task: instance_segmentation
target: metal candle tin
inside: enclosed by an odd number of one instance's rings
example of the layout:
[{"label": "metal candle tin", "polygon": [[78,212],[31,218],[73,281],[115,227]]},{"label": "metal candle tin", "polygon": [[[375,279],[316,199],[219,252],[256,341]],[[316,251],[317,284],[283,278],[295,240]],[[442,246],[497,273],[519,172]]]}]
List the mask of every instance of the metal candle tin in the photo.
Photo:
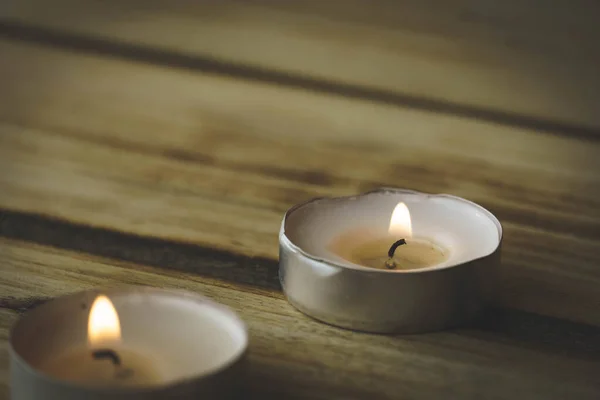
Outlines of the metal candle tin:
[{"label": "metal candle tin", "polygon": [[[438,330],[454,326],[476,315],[491,298],[500,256],[502,228],[497,218],[484,208],[468,200],[445,194],[432,195],[403,189],[384,188],[356,196],[315,199],[291,208],[284,216],[279,236],[280,252],[280,281],[289,302],[303,313],[321,321],[344,328],[375,333],[412,333]],[[353,264],[331,251],[329,244],[343,232],[364,230],[369,235],[377,235],[387,230],[392,210],[401,201],[409,207],[414,233],[422,237],[431,237],[451,251],[446,262],[427,268],[412,270],[380,270]]]},{"label": "metal candle tin", "polygon": [[[238,382],[248,341],[246,327],[233,311],[202,296],[191,292],[150,288],[130,288],[101,291],[94,290],[61,297],[35,308],[18,321],[12,329],[9,343],[11,374],[11,400],[67,400],[84,399],[89,400],[114,399],[143,400],[173,398],[181,399],[194,398],[221,398],[236,394],[233,390]],[[88,386],[55,377],[40,370],[39,366],[50,357],[56,357],[74,347],[86,346],[89,308],[99,294],[107,296],[112,302],[120,318],[123,344],[141,353],[158,366],[162,378],[159,383],[140,387],[114,387]]]}]

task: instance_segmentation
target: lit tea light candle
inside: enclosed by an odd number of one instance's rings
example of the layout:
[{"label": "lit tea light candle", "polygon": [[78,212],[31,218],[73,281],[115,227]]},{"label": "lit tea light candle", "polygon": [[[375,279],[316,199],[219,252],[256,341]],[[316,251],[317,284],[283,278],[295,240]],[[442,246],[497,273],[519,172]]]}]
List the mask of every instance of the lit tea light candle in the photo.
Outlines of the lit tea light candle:
[{"label": "lit tea light candle", "polygon": [[401,189],[382,189],[357,196],[314,200],[291,208],[284,217],[280,233],[280,278],[285,294],[292,305],[310,316],[340,327],[373,332],[416,332],[436,330],[455,325],[476,315],[490,299],[495,269],[499,264],[502,229],[500,223],[491,213],[475,203],[451,195],[432,195]]},{"label": "lit tea light candle", "polygon": [[49,357],[40,364],[39,370],[57,379],[98,386],[146,386],[161,383],[163,379],[151,359],[124,347],[121,338],[121,332],[119,318],[115,309],[108,297],[101,295],[96,298],[90,310],[88,326],[88,345],[71,349],[55,357]]},{"label": "lit tea light candle", "polygon": [[413,238],[410,212],[406,204],[400,202],[395,208],[391,215],[388,231],[386,236],[379,238],[365,238],[361,241],[362,235],[354,233],[346,234],[334,239],[332,243],[332,251],[338,254],[354,264],[380,269],[399,269],[406,270],[424,268],[439,264],[448,258],[448,250],[428,238]]},{"label": "lit tea light candle", "polygon": [[203,297],[193,293],[146,288],[124,289],[101,293],[94,291],[80,293],[56,299],[33,310],[16,323],[11,332],[10,344],[11,364],[11,396],[13,400],[135,399],[221,397],[230,394],[238,381],[239,367],[247,346],[247,333],[244,325],[232,311]]}]

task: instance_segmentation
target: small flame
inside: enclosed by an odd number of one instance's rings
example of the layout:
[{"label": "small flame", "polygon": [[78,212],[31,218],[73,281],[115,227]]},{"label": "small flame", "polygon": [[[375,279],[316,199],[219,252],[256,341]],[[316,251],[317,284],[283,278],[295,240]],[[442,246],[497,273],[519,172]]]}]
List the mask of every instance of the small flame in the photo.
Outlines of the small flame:
[{"label": "small flame", "polygon": [[121,329],[118,315],[111,301],[105,296],[101,295],[96,298],[91,308],[88,323],[88,341],[91,346],[105,345],[107,343],[118,343],[121,339]]},{"label": "small flame", "polygon": [[408,208],[403,202],[399,202],[396,206],[391,216],[388,232],[392,235],[399,238],[412,238],[412,229],[410,213]]}]

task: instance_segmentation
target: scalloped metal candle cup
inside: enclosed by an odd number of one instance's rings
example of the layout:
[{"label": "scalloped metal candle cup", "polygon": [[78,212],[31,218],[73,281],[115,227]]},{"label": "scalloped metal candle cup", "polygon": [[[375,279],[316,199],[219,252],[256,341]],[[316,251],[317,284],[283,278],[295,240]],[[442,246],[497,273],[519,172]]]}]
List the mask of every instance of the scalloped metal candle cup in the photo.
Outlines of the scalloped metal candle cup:
[{"label": "scalloped metal candle cup", "polygon": [[[302,312],[316,319],[342,328],[377,333],[415,333],[439,330],[455,326],[477,315],[491,299],[499,263],[503,229],[497,218],[483,207],[462,198],[443,194],[432,195],[408,190],[385,188],[352,197],[328,198],[315,199],[291,208],[284,216],[279,236],[280,248],[280,281],[289,302]],[[395,270],[375,269],[351,263],[332,251],[330,245],[336,237],[350,231],[362,231],[367,235],[386,235],[392,211],[399,202],[404,202],[410,210],[414,236],[431,238],[449,250],[448,259],[440,264],[425,268],[410,270]]]}]

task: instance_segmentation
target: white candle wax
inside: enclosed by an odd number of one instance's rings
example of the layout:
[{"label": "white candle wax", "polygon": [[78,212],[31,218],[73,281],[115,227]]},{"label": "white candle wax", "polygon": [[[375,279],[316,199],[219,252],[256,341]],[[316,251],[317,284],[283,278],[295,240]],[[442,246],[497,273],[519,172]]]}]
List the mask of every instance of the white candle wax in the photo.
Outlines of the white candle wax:
[{"label": "white candle wax", "polygon": [[43,358],[38,366],[40,371],[61,380],[69,381],[79,384],[101,387],[115,387],[148,386],[159,384],[164,381],[157,369],[154,360],[143,355],[143,351],[136,352],[126,348],[122,344],[121,328],[118,314],[109,298],[100,294],[94,301],[89,312],[87,333],[88,341],[87,345],[69,348],[54,356]]},{"label": "white candle wax", "polygon": [[362,238],[362,234],[357,237],[348,237],[348,235],[342,235],[332,241],[330,248],[331,251],[351,263],[358,265],[377,269],[388,270],[392,269],[397,270],[411,270],[425,268],[434,266],[443,262],[448,258],[449,251],[431,240],[422,238],[415,238],[407,239],[405,244],[398,247],[391,258],[394,267],[392,268],[386,265],[390,259],[388,252],[392,244],[396,242],[395,237],[373,238]]},{"label": "white candle wax", "polygon": [[57,356],[42,361],[39,366],[39,370],[57,379],[89,386],[104,387],[121,387],[152,386],[165,381],[151,359],[142,355],[142,353],[118,347],[114,349],[120,360],[120,364],[116,365],[109,359],[96,359],[93,355],[93,350],[87,347],[81,347],[67,350]]}]

